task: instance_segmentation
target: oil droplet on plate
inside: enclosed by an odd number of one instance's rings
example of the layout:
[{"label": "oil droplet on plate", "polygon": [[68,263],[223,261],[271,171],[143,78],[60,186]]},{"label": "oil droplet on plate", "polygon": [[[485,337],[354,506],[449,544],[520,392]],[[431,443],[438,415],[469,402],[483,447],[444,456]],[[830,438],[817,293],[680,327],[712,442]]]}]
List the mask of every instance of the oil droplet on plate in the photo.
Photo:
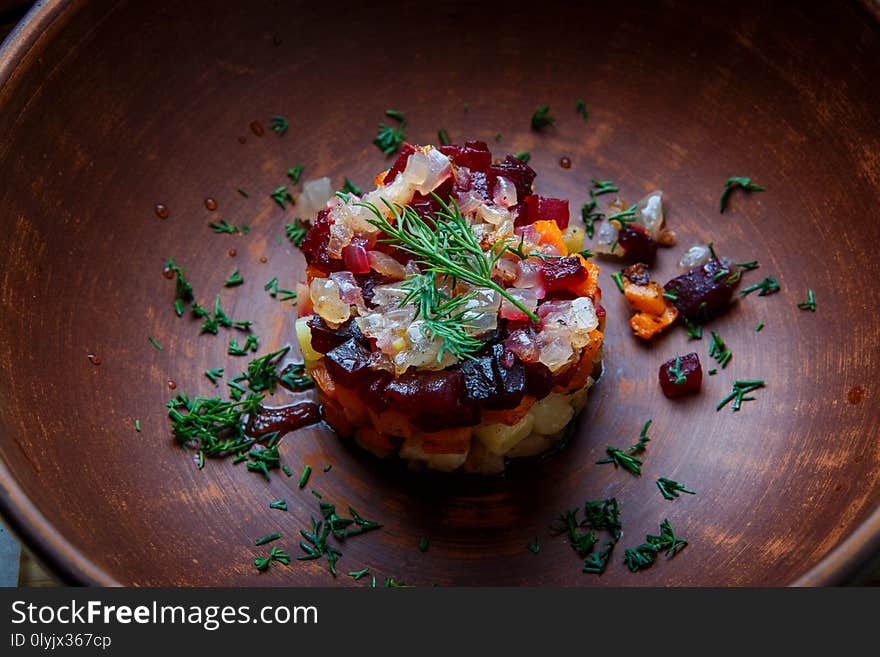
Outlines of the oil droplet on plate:
[{"label": "oil droplet on plate", "polygon": [[566,169],[570,169],[572,164],[571,160],[566,155],[559,160],[559,164],[562,168]]},{"label": "oil droplet on plate", "polygon": [[101,361],[100,357],[95,354],[90,353],[86,355],[88,359],[93,365],[98,366],[100,365],[102,361]]},{"label": "oil droplet on plate", "polygon": [[205,199],[204,204],[206,208],[210,211],[214,211],[217,209],[218,205],[215,199],[210,197]]},{"label": "oil droplet on plate", "polygon": [[847,397],[848,402],[851,404],[856,405],[860,403],[864,400],[865,394],[865,388],[862,386],[856,386],[849,390]]},{"label": "oil droplet on plate", "polygon": [[176,389],[177,385],[175,381],[169,379],[167,383],[168,389],[172,390]]},{"label": "oil droplet on plate", "polygon": [[264,264],[268,262],[268,258],[265,256],[261,256],[263,257],[260,257],[259,261]]},{"label": "oil droplet on plate", "polygon": [[228,250],[228,254],[230,257],[234,257],[238,254],[237,253],[236,249],[232,248]]},{"label": "oil droplet on plate", "polygon": [[166,265],[163,269],[163,275],[166,279],[170,279],[174,278],[175,274],[174,270],[170,267]]},{"label": "oil droplet on plate", "polygon": [[170,212],[167,206],[161,203],[157,203],[154,208],[154,210],[157,216],[162,219],[166,219],[170,216]]},{"label": "oil droplet on plate", "polygon": [[254,121],[249,124],[249,126],[254,135],[259,136],[257,137],[262,137],[264,133],[264,129],[262,125],[259,121]]}]

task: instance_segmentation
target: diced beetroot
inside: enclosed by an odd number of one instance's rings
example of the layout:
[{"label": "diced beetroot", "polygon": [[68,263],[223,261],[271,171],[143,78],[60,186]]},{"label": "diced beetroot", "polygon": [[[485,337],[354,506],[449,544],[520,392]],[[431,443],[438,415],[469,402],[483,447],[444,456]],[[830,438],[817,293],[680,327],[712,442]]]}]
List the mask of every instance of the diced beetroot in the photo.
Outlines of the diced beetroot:
[{"label": "diced beetroot", "polygon": [[599,304],[597,304],[595,308],[597,317],[600,318],[606,317],[606,311],[603,305]]},{"label": "diced beetroot", "polygon": [[453,145],[440,146],[441,153],[448,156],[459,166],[466,167],[471,170],[486,173],[491,163],[491,154],[487,148],[474,148],[471,144],[486,146],[484,142],[467,142],[465,146]]},{"label": "diced beetroot", "polygon": [[495,394],[490,397],[484,404],[487,408],[500,409],[506,409],[515,408],[522,400],[526,390],[526,375],[524,365],[520,362],[501,344],[494,344],[492,350],[492,364],[497,382]]},{"label": "diced beetroot", "polygon": [[477,402],[483,402],[498,394],[499,383],[493,365],[493,360],[491,356],[483,356],[465,360],[461,363],[460,368],[464,381],[464,393],[467,398]]},{"label": "diced beetroot", "polygon": [[319,353],[325,354],[336,347],[352,339],[365,346],[368,344],[366,339],[354,321],[350,320],[335,329],[329,327],[319,315],[315,314],[308,320],[307,325],[310,329],[311,335],[311,347]]},{"label": "diced beetroot", "polygon": [[371,378],[368,384],[359,386],[358,390],[360,397],[371,410],[377,413],[384,411],[389,405],[387,394],[387,386],[392,377],[388,372],[374,370]]},{"label": "diced beetroot", "polygon": [[588,274],[586,269],[576,256],[558,258],[547,258],[542,265],[541,273],[546,289],[551,291],[565,290],[577,285],[581,284],[587,280]]},{"label": "diced beetroot", "polygon": [[477,140],[469,140],[465,142],[465,147],[476,150],[489,152],[488,146],[486,142]]},{"label": "diced beetroot", "polygon": [[693,321],[702,322],[724,311],[728,306],[739,281],[739,276],[732,281],[727,280],[735,273],[735,268],[728,268],[715,258],[702,265],[698,266],[671,280],[664,285],[664,290],[677,298],[672,300],[673,304],[682,315]]},{"label": "diced beetroot", "polygon": [[328,351],[325,355],[324,361],[328,371],[335,381],[346,387],[358,387],[370,377],[372,370],[368,367],[371,361],[370,350],[353,338]]},{"label": "diced beetroot", "polygon": [[371,304],[373,299],[375,286],[389,283],[396,280],[372,270],[366,274],[356,274],[355,279],[361,288],[363,297],[367,304]]},{"label": "diced beetroot", "polygon": [[541,399],[547,396],[551,391],[554,383],[552,373],[543,363],[537,362],[524,364],[526,379],[526,392],[537,399]]},{"label": "diced beetroot", "polygon": [[367,248],[368,240],[360,237],[354,237],[349,245],[343,249],[343,262],[346,270],[354,274],[365,274],[370,272],[370,265],[367,253]]},{"label": "diced beetroot", "polygon": [[628,224],[618,232],[618,243],[623,249],[627,257],[645,262],[653,262],[658,246],[657,242],[648,234],[643,227],[636,225]]},{"label": "diced beetroot", "polygon": [[398,174],[405,170],[409,158],[416,150],[414,146],[408,143],[404,143],[401,148],[397,157],[385,177],[383,183],[386,185],[391,183],[396,178]]},{"label": "diced beetroot", "polygon": [[515,213],[515,226],[525,226],[534,222],[530,218],[528,205],[525,201],[521,201],[509,208],[511,213]]},{"label": "diced beetroot", "polygon": [[319,268],[327,272],[338,271],[342,269],[344,265],[341,259],[331,258],[328,252],[329,233],[332,220],[329,215],[329,209],[320,211],[304,239],[300,248],[304,255],[308,264]]},{"label": "diced beetroot", "polygon": [[413,255],[399,248],[392,243],[387,242],[389,236],[380,230],[376,236],[376,244],[375,249],[394,258],[403,265],[407,264],[413,259]]},{"label": "diced beetroot", "polygon": [[477,405],[465,397],[463,387],[463,377],[460,370],[446,370],[437,372],[408,372],[389,382],[387,388],[388,399],[396,409],[413,418],[414,423],[420,428],[427,431],[433,431],[452,426],[469,426],[479,423],[479,414]]},{"label": "diced beetroot", "polygon": [[488,174],[489,188],[488,190],[490,194],[494,194],[494,187],[498,177],[503,176],[513,183],[516,189],[518,199],[523,199],[532,193],[531,188],[533,182],[536,175],[535,171],[529,167],[526,163],[508,154],[503,162],[490,165]]},{"label": "diced beetroot", "polygon": [[442,207],[439,201],[434,197],[435,193],[443,202],[448,204],[453,188],[455,182],[453,177],[448,177],[431,193],[425,195],[415,192],[410,204],[414,206],[418,203],[423,212],[434,213],[440,210]]},{"label": "diced beetroot", "polygon": [[525,197],[525,201],[528,207],[528,216],[531,223],[540,220],[554,220],[562,231],[567,228],[569,223],[569,204],[568,200],[545,197],[533,194]]},{"label": "diced beetroot", "polygon": [[698,392],[702,382],[702,370],[698,354],[693,352],[686,355],[671,359],[663,363],[659,369],[659,381],[664,395],[668,398],[675,398]]}]

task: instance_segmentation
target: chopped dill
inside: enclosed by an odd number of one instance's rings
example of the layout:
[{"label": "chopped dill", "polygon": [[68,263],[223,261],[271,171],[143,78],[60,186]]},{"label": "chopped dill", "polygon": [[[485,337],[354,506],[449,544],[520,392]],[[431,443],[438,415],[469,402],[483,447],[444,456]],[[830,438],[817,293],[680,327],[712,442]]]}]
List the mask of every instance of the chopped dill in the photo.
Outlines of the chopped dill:
[{"label": "chopped dill", "polygon": [[157,350],[162,351],[163,349],[161,345],[154,338],[150,336],[149,339],[150,342]]},{"label": "chopped dill", "polygon": [[228,287],[232,287],[243,284],[244,280],[240,273],[239,269],[236,268],[224,282],[224,286]]},{"label": "chopped dill", "polygon": [[663,477],[659,477],[656,482],[658,488],[665,499],[670,500],[679,497],[679,493],[695,494],[695,492],[679,482]]},{"label": "chopped dill", "polygon": [[531,126],[532,130],[539,131],[545,127],[555,125],[555,118],[549,115],[550,108],[549,105],[543,105],[538,107],[531,117]]}]

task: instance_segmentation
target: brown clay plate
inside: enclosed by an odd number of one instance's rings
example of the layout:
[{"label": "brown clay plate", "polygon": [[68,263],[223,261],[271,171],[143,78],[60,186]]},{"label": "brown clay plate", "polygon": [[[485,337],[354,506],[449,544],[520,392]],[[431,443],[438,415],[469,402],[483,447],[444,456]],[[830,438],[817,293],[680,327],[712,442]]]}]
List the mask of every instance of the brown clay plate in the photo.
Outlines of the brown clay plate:
[{"label": "brown clay plate", "polygon": [[[227,462],[209,462],[202,472],[171,440],[165,413],[169,379],[190,393],[213,393],[203,369],[222,366],[234,372],[245,362],[226,356],[227,336],[199,335],[196,322],[175,317],[162,265],[170,255],[185,266],[203,302],[219,292],[230,315],[256,320],[263,348],[291,341],[294,312],[261,289],[272,276],[289,285],[302,276],[303,258],[279,237],[290,218],[267,198],[295,162],[306,164],[306,174],[365,184],[388,163],[370,142],[386,107],[406,112],[408,139],[429,144],[444,127],[454,140],[485,139],[499,152],[531,151],[539,193],[584,202],[590,177],[615,179],[631,200],[657,187],[667,194],[668,221],[681,238],[678,248],[661,252],[656,277],[666,281],[684,247],[712,239],[723,255],[762,262],[751,281],[773,274],[783,286],[775,297],[750,297],[715,324],[735,354],[728,368],[706,381],[700,396],[672,404],[660,394],[655,369],[664,359],[696,349],[706,363],[708,339],[691,343],[680,328],[645,349],[629,333],[624,306],[608,276],[616,264],[605,262],[602,275],[609,316],[605,374],[591,398],[574,439],[564,452],[487,480],[410,474],[346,447],[322,427],[287,436],[282,453],[296,472],[306,462],[315,469],[309,487],[384,524],[384,529],[346,543],[341,571],[361,568],[416,584],[675,585],[836,584],[866,567],[880,545],[880,406],[877,401],[880,224],[875,217],[880,191],[880,29],[868,10],[856,3],[614,3],[588,7],[450,2],[386,5],[268,2],[130,2],[50,0],[31,13],[0,54],[0,381],[0,497],[5,518],[60,575],[73,582],[151,585],[330,585],[324,562],[297,563],[259,575],[252,566],[254,538],[278,530],[289,553],[298,554],[297,533],[317,511],[316,500],[283,474],[266,481]],[[625,531],[612,565],[602,578],[580,574],[580,562],[561,538],[549,539],[547,527],[562,510],[607,495],[620,499]],[[681,555],[634,576],[621,564],[623,547],[637,544],[666,517],[691,544]],[[607,444],[629,445],[647,418],[655,420],[642,478],[595,463]],[[739,413],[713,410],[736,378],[765,378],[769,385]],[[728,214],[716,210],[722,183],[730,175],[747,175],[768,187],[767,193],[733,196]],[[684,481],[699,493],[668,503],[654,487],[658,475]],[[248,124],[277,113],[291,118],[288,134],[255,136]],[[220,217],[252,226],[248,236],[213,235],[205,224]],[[540,104],[549,104],[558,124],[540,134],[529,131],[529,117]],[[221,282],[237,266],[247,284],[226,290]],[[816,313],[796,309],[809,287],[816,291]],[[268,501],[284,497],[288,513],[267,510]],[[584,123],[573,108],[582,97],[591,114]],[[525,547],[537,533],[544,547],[536,556]],[[164,222],[152,210],[161,201],[171,210]],[[421,535],[431,539],[426,554],[416,548]],[[218,211],[205,210],[205,197],[217,199]]]}]

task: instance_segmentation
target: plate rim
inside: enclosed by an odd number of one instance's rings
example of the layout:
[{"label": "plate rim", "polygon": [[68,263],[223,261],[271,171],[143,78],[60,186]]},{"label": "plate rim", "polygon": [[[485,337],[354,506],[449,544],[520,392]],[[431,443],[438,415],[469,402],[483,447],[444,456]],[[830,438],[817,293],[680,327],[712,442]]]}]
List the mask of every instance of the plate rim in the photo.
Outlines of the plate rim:
[{"label": "plate rim", "polygon": [[[66,584],[77,586],[125,586],[77,549],[31,501],[24,493],[5,463],[0,460],[0,515],[12,531],[39,560]],[[837,586],[857,582],[859,578],[880,563],[880,504],[865,520],[807,571],[786,585],[797,587]],[[70,10],[82,0],[38,0],[0,45],[0,101],[6,87],[29,57],[35,57],[41,46],[40,39],[55,22],[66,19]],[[873,17],[880,18],[880,7],[874,5]],[[871,5],[863,1],[859,3],[871,10]]]}]

